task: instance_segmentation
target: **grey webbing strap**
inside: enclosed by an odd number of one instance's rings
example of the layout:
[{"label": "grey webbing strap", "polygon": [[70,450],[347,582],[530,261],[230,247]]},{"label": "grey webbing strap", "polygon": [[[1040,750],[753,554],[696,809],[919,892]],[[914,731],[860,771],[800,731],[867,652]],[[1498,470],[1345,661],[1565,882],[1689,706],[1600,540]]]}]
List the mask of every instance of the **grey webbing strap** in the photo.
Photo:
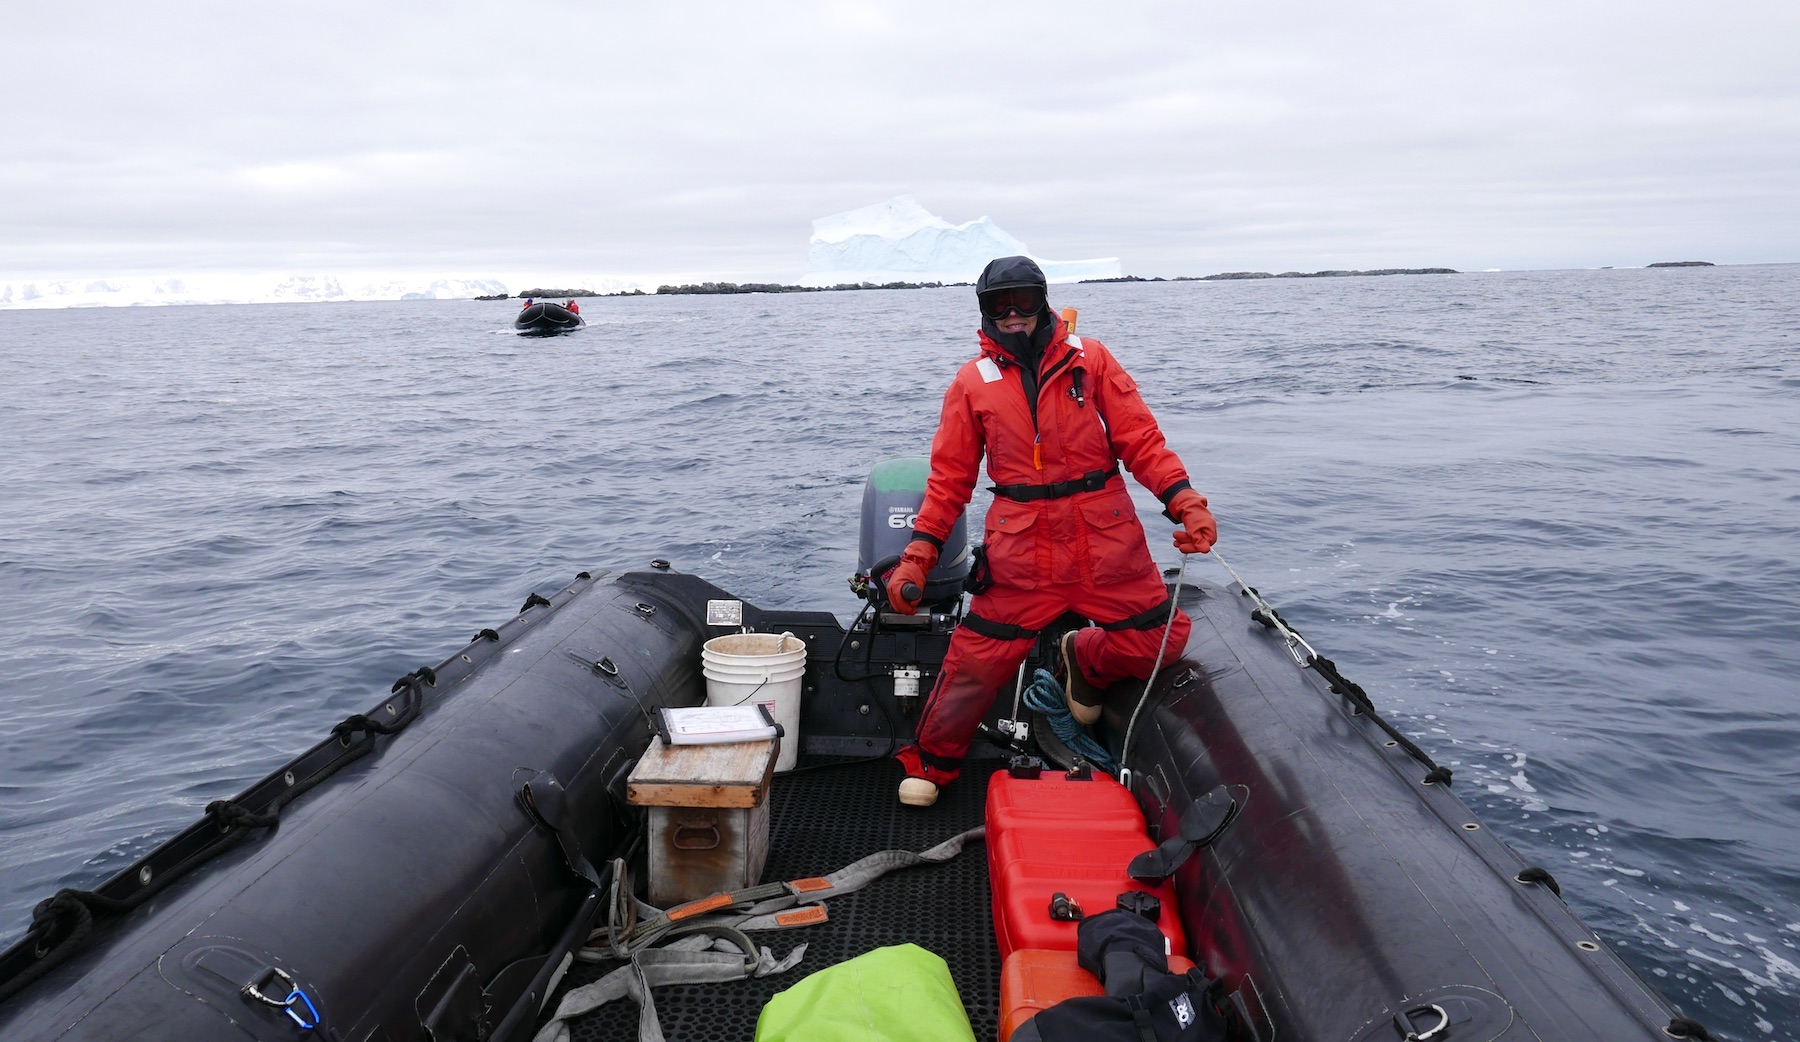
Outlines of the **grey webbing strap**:
[{"label": "grey webbing strap", "polygon": [[665,1042],[651,992],[651,988],[681,984],[722,983],[785,972],[801,960],[807,945],[799,944],[786,958],[776,961],[768,948],[758,949],[754,965],[748,966],[746,956],[738,944],[699,933],[678,939],[667,946],[637,952],[628,963],[594,982],[566,993],[553,1016],[534,1036],[533,1042],[569,1042],[571,1034],[567,1021],[627,996],[640,1007],[639,1042]]},{"label": "grey webbing strap", "polygon": [[[788,884],[775,882],[724,893],[664,911],[632,897],[630,903],[616,902],[609,907],[609,925],[595,930],[589,937],[589,946],[578,951],[576,957],[584,961],[601,961],[605,959],[626,957],[629,953],[649,946],[665,935],[687,933],[693,924],[739,928],[748,914],[747,906],[784,900],[791,905],[797,900]],[[623,866],[617,866],[614,872],[623,873]],[[695,909],[695,905],[705,905],[705,910]],[[631,920],[622,926],[621,917]]]},{"label": "grey webbing strap", "polygon": [[[985,827],[976,827],[920,852],[891,850],[874,853],[823,877],[828,886],[797,892],[786,883],[768,883],[729,893],[729,902],[720,901],[717,912],[676,921],[669,916],[679,908],[665,911],[635,899],[631,902],[637,922],[621,931],[617,920],[626,907],[616,900],[611,906],[612,924],[595,931],[577,957],[591,962],[620,957],[644,948],[670,932],[679,923],[710,927],[728,927],[752,933],[809,924],[805,922],[777,922],[777,914],[804,906],[817,906],[824,900],[858,891],[893,871],[923,865],[944,863],[959,855],[968,843],[985,838]],[[615,878],[622,878],[623,870],[615,865]]]},{"label": "grey webbing strap", "polygon": [[890,850],[869,855],[837,871],[822,877],[831,885],[827,888],[808,891],[801,894],[768,900],[750,907],[742,918],[730,923],[738,929],[751,932],[785,928],[786,924],[776,922],[776,914],[803,902],[813,906],[831,897],[843,896],[860,890],[893,871],[923,865],[944,863],[959,855],[969,842],[985,839],[985,826],[966,831],[922,852]]},{"label": "grey webbing strap", "polygon": [[[824,877],[832,885],[827,889],[811,891],[804,896],[810,901],[817,901],[854,892],[895,870],[929,864],[940,864],[955,858],[970,841],[985,840],[985,826],[978,826],[920,852],[897,850],[883,851],[869,855]],[[752,912],[765,910],[759,907]]]},{"label": "grey webbing strap", "polygon": [[[823,877],[830,886],[797,893],[785,883],[764,884],[731,893],[738,914],[703,915],[673,922],[665,912],[643,902],[631,901],[639,922],[620,931],[617,923],[594,933],[607,939],[601,946],[583,948],[576,956],[586,962],[628,956],[632,961],[596,981],[566,993],[551,1020],[536,1035],[532,1042],[569,1042],[571,1035],[566,1021],[628,995],[640,1006],[639,1042],[664,1042],[649,989],[670,984],[720,983],[784,972],[799,963],[807,947],[803,942],[778,962],[768,948],[755,949],[755,962],[749,966],[744,945],[751,944],[742,932],[785,928],[776,915],[803,902],[812,907],[827,898],[850,894],[899,869],[947,862],[960,854],[970,842],[985,839],[985,827],[976,827],[920,852],[891,850],[874,853]],[[686,934],[662,947],[646,947],[659,939]],[[616,917],[623,907],[615,888],[611,913]],[[624,876],[622,866],[614,866],[615,887]],[[709,930],[726,934],[725,939],[715,938]]]}]

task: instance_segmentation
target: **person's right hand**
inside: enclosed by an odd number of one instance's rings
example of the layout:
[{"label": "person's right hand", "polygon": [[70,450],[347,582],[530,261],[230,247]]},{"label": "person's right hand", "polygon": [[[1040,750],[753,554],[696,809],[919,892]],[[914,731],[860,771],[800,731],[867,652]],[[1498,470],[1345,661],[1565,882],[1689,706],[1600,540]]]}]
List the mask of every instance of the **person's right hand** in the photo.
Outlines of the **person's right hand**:
[{"label": "person's right hand", "polygon": [[1178,519],[1183,527],[1174,533],[1173,540],[1174,546],[1184,554],[1208,553],[1217,540],[1217,525],[1204,496],[1190,489],[1183,489],[1172,498],[1169,504],[1169,513]]},{"label": "person's right hand", "polygon": [[[890,605],[896,612],[909,615],[916,613],[919,601],[923,594],[928,574],[937,561],[939,554],[938,549],[927,540],[916,538],[907,544],[898,564],[890,573],[886,582],[887,597]],[[909,583],[915,588],[911,597],[905,591]]]}]

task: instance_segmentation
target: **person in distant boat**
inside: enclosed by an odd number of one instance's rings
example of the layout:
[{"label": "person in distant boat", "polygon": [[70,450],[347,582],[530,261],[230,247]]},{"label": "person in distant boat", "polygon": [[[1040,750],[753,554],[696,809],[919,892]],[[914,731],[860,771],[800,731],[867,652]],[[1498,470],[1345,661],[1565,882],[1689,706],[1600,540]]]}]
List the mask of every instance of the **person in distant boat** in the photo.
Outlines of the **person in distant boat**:
[{"label": "person in distant boat", "polygon": [[1102,343],[1074,336],[1048,306],[1046,276],[1032,259],[1014,255],[990,262],[975,285],[981,317],[978,357],[962,365],[946,393],[931,452],[927,490],[908,545],[885,583],[891,606],[911,615],[945,540],[970,500],[984,459],[996,496],[986,518],[984,550],[991,585],[976,595],[952,637],[940,674],[917,722],[915,742],[896,754],[906,773],[898,791],[901,803],[929,807],[942,787],[956,778],[976,729],[1000,688],[1011,682],[1039,631],[1070,610],[1098,623],[1069,633],[1059,645],[1065,697],[1074,718],[1085,726],[1099,719],[1105,689],[1116,682],[1149,677],[1169,624],[1165,662],[1181,656],[1191,621],[1171,604],[1120,470],[1120,464],[1164,503],[1166,515],[1181,525],[1173,544],[1184,553],[1206,553],[1217,539],[1216,522],[1126,371]]},{"label": "person in distant boat", "polygon": [[527,308],[533,305],[534,301],[533,297],[523,297],[521,308]]},{"label": "person in distant boat", "polygon": [[574,299],[570,297],[564,307],[572,314],[580,314],[580,308]]}]

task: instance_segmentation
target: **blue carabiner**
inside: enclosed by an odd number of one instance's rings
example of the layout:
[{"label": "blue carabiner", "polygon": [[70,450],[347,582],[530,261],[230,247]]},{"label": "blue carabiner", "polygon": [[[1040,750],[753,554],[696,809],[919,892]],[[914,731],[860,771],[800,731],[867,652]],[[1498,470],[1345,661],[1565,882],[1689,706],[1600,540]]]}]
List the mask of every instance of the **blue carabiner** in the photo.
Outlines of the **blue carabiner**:
[{"label": "blue carabiner", "polygon": [[[315,1006],[310,999],[297,985],[290,993],[283,1004],[284,1010],[289,1017],[303,1030],[312,1030],[318,1026],[320,1019]],[[304,1004],[307,1014],[310,1018],[310,1023],[296,1012],[294,1007],[296,1000]]]}]

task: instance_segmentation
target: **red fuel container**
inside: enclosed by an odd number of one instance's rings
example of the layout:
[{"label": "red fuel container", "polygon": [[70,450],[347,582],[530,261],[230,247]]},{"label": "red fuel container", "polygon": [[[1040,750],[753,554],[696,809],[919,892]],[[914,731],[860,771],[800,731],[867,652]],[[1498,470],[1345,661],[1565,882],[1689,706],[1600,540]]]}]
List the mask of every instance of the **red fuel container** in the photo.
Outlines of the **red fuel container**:
[{"label": "red fuel container", "polygon": [[1075,950],[1078,922],[1052,919],[1051,904],[1055,894],[1061,892],[1078,904],[1085,916],[1116,908],[1118,894],[1133,890],[1151,892],[1161,903],[1158,925],[1170,943],[1170,953],[1185,953],[1187,949],[1171,882],[1153,888],[1130,879],[1125,869],[1133,855],[1151,848],[1147,838],[1088,836],[1071,841],[1067,836],[1059,838],[1057,850],[1015,859],[1003,865],[998,876],[992,877],[995,932],[1002,958],[1021,948]]},{"label": "red fuel container", "polygon": [[1175,954],[1187,951],[1171,883],[1153,888],[1132,880],[1125,870],[1133,857],[1153,847],[1134,797],[1113,779],[1097,772],[1090,781],[1070,781],[1063,772],[1046,771],[1037,779],[1021,779],[1000,771],[990,781],[986,811],[988,855],[996,940],[1003,958],[1017,949],[1075,950],[1077,922],[1051,918],[1052,895],[1063,892],[1090,915],[1115,907],[1118,895],[1131,889],[1153,893],[1162,903],[1159,923]]},{"label": "red fuel container", "polygon": [[[1004,866],[1019,859],[1066,859],[1074,863],[1110,863],[1122,855],[1128,863],[1131,857],[1153,846],[1143,828],[1088,828],[1068,824],[1057,826],[1035,823],[988,834],[988,856],[991,877],[1004,871]],[[1123,855],[1129,849],[1130,856]]]},{"label": "red fuel container", "polygon": [[1142,814],[1131,794],[1114,779],[1096,771],[1088,781],[1070,781],[1062,771],[1046,770],[1036,779],[1015,778],[1003,770],[991,777],[987,792],[986,819],[990,842],[995,832],[1021,825],[1036,824],[1070,825],[1087,828],[1126,828],[1140,833],[1144,831]]},{"label": "red fuel container", "polygon": [[985,819],[990,878],[997,880],[1005,860],[1018,856],[1018,841],[1008,839],[1009,834],[1019,829],[1046,830],[1060,834],[1104,832],[1143,835],[1145,831],[1141,812],[1130,792],[1109,776],[1097,772],[1087,781],[1070,781],[1062,771],[1046,770],[1037,778],[1015,778],[1005,771],[997,772],[989,781]]}]

